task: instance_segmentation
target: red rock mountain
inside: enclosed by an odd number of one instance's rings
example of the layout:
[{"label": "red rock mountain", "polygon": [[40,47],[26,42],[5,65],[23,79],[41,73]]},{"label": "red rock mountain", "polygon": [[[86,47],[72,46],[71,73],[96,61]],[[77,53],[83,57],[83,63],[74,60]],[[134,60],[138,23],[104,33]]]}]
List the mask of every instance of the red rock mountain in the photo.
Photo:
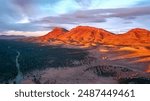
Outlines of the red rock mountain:
[{"label": "red rock mountain", "polygon": [[57,27],[55,28],[50,32],[47,34],[43,36],[39,37],[40,40],[44,42],[47,42],[51,39],[57,39],[60,35],[64,35],[67,31],[68,32],[66,29],[62,28],[59,28]]},{"label": "red rock mountain", "polygon": [[37,38],[38,40],[38,42],[46,42],[58,44],[68,44],[79,45],[94,46],[100,44],[104,44],[121,45],[150,45],[150,31],[143,29],[138,28],[134,29],[131,30],[126,33],[122,34],[114,34],[110,32],[103,29],[93,27],[85,26],[79,26],[75,28],[74,28],[69,31],[66,30],[62,28],[56,28],[52,31],[45,35]]},{"label": "red rock mountain", "polygon": [[145,45],[147,46],[148,45],[149,47],[150,43],[150,31],[144,29],[138,28],[134,28],[136,29],[133,29],[123,34],[116,34],[115,37],[110,37],[106,38],[107,39],[103,41],[108,44],[123,45]]}]

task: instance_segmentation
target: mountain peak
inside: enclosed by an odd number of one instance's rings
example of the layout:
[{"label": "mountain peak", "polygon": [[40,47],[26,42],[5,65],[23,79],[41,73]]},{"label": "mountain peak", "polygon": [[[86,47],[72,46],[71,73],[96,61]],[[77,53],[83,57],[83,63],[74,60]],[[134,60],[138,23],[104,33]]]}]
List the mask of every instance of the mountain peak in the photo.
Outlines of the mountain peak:
[{"label": "mountain peak", "polygon": [[94,30],[98,29],[99,28],[88,26],[78,26],[72,29],[84,29],[89,30],[87,29]]},{"label": "mountain peak", "polygon": [[132,29],[129,31],[127,32],[150,32],[150,31],[142,28],[135,28],[133,29]]},{"label": "mountain peak", "polygon": [[67,44],[78,45],[91,46],[95,46],[99,44],[104,44],[121,45],[150,45],[150,31],[146,30],[147,29],[137,28],[133,29],[123,34],[117,35],[105,30],[104,29],[87,26],[78,26],[74,28],[73,28],[69,31],[63,28],[55,27],[52,31],[45,35],[37,38],[39,42],[49,42],[54,43]]},{"label": "mountain peak", "polygon": [[72,29],[71,29],[69,33],[76,34],[77,35],[78,34],[80,36],[84,35],[87,36],[89,35],[95,37],[99,37],[110,36],[114,33],[112,33],[101,28],[97,28],[88,26],[78,26],[76,27]]},{"label": "mountain peak", "polygon": [[52,31],[47,34],[43,36],[39,37],[39,41],[40,40],[44,42],[50,41],[48,40],[50,39],[54,39],[63,34],[69,31],[63,28],[57,27],[55,27]]},{"label": "mountain peak", "polygon": [[[88,26],[78,26],[70,30],[78,30],[91,31],[96,31],[107,32],[109,32],[101,28],[99,28]],[[109,33],[111,33],[110,31]]]},{"label": "mountain peak", "polygon": [[132,29],[125,34],[127,34],[131,36],[133,36],[137,38],[139,38],[144,37],[142,38],[146,37],[150,37],[150,31],[145,29],[139,28],[135,28],[133,29]]},{"label": "mountain peak", "polygon": [[54,27],[52,31],[55,32],[65,32],[69,31],[64,28],[59,27],[55,27],[55,29]]}]

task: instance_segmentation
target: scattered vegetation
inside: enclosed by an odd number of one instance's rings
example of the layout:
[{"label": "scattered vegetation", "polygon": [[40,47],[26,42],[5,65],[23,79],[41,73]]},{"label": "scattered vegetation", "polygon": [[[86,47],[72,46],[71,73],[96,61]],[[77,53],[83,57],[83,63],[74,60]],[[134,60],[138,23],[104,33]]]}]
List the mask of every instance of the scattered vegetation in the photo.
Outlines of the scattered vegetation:
[{"label": "scattered vegetation", "polygon": [[19,51],[21,54],[19,58],[19,62],[21,71],[25,74],[31,71],[38,69],[38,70],[47,68],[48,67],[56,68],[61,67],[65,67],[67,66],[72,67],[82,65],[79,63],[80,64],[75,64],[71,61],[79,61],[84,60],[84,59],[88,54],[88,52],[82,49],[74,49],[62,48],[55,46],[42,46],[38,44],[22,42],[18,41],[8,40],[0,40],[0,82],[7,81],[14,78],[17,74],[17,70],[15,62],[16,55],[17,55],[16,51]]},{"label": "scattered vegetation", "polygon": [[[55,68],[74,67],[83,65],[87,68],[83,72],[89,71],[94,73],[99,76],[104,77],[111,77],[118,81],[118,83],[127,84],[133,83],[138,84],[142,84],[147,83],[145,84],[150,84],[150,74],[138,71],[132,69],[127,67],[104,64],[103,65],[93,57],[88,55],[88,52],[82,49],[73,49],[63,48],[55,46],[42,46],[38,44],[22,42],[18,41],[6,40],[0,40],[0,83],[9,83],[9,80],[14,79],[17,74],[17,70],[15,61],[17,53],[18,50],[21,54],[19,58],[19,62],[21,71],[24,75],[32,71],[37,70],[41,70],[49,67],[50,68]],[[32,76],[32,81],[37,84],[43,83],[41,79],[40,72],[36,74],[38,75],[31,75],[33,74],[29,75]],[[50,81],[48,81],[50,80],[43,82],[47,84],[50,83],[54,84],[58,82],[55,79]]]},{"label": "scattered vegetation", "polygon": [[97,65],[99,66],[94,66],[86,69],[85,71],[91,71],[98,75],[98,76],[105,77],[112,77],[118,81],[118,83],[124,84],[128,84],[132,83],[137,84],[150,84],[150,74],[148,73],[140,72],[135,70],[129,69],[131,68],[121,66],[105,65]]}]

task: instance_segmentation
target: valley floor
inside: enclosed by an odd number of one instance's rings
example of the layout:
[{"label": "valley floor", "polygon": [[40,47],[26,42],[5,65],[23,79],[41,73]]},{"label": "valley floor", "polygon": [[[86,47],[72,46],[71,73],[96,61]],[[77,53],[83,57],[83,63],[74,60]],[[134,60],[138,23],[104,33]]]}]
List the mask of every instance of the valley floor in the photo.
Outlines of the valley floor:
[{"label": "valley floor", "polygon": [[[100,45],[100,46],[92,48],[87,49],[90,54],[89,55],[88,61],[81,66],[73,67],[68,67],[53,69],[55,68],[48,68],[44,70],[40,71],[37,70],[33,72],[27,74],[22,82],[23,83],[36,83],[57,84],[67,83],[68,84],[72,83],[75,84],[77,83],[82,84],[92,83],[93,84],[107,84],[112,83],[110,84],[121,83],[149,83],[150,85],[150,49],[149,47],[135,46],[124,46],[104,45]],[[74,61],[75,65],[76,64],[83,61]]]}]

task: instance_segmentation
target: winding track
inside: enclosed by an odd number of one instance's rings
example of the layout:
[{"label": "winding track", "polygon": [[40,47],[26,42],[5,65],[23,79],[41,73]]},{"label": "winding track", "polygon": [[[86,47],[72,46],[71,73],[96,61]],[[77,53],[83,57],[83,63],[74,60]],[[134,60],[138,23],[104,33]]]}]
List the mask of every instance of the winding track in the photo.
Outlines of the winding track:
[{"label": "winding track", "polygon": [[18,73],[15,79],[15,83],[18,84],[20,84],[22,79],[23,79],[23,75],[21,71],[20,70],[20,65],[18,61],[20,56],[20,52],[18,50],[17,52],[16,61],[16,65]]}]

